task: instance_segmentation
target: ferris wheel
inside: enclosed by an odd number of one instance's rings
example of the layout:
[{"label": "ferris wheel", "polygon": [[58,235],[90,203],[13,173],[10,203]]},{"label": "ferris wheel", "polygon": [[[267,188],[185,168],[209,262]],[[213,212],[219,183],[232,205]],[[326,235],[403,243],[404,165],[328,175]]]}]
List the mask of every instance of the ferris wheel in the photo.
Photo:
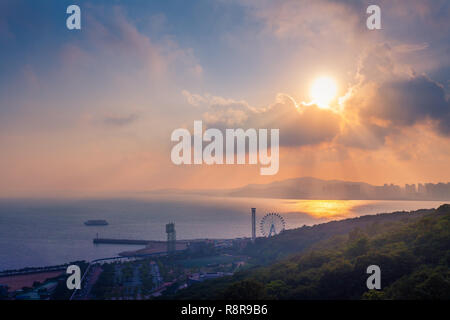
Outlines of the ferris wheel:
[{"label": "ferris wheel", "polygon": [[276,213],[267,213],[261,220],[260,224],[260,228],[261,234],[265,237],[270,237],[278,234],[283,231],[284,231],[285,227],[285,222],[283,218],[280,214]]}]

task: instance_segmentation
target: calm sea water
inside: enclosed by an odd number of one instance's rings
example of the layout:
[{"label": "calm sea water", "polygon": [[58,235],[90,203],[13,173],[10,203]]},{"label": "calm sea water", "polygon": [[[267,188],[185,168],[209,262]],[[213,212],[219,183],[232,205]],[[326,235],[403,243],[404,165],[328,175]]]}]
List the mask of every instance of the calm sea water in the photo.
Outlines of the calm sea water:
[{"label": "calm sea water", "polygon": [[[165,223],[176,222],[177,239],[249,237],[251,228],[250,219],[250,207],[257,207],[257,220],[269,212],[278,212],[284,216],[287,229],[334,220],[370,214],[425,208],[436,208],[444,202],[434,201],[359,201],[262,199],[256,198],[227,198],[204,196],[159,195],[135,199],[39,200],[0,200],[0,270],[37,266],[55,265],[77,260],[86,260],[114,256],[123,251],[141,248],[140,246],[116,245],[94,245],[92,241],[96,236],[102,237],[136,239],[165,240]],[[85,226],[84,221],[91,219],[107,219],[109,226]]]}]

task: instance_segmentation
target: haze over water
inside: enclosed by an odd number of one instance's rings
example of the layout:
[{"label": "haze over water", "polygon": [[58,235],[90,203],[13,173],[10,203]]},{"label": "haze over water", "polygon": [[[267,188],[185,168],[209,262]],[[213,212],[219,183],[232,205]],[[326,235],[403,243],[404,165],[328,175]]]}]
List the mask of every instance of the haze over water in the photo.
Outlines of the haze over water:
[{"label": "haze over water", "polygon": [[[308,200],[241,198],[203,196],[160,195],[125,199],[42,200],[0,200],[0,270],[60,264],[78,260],[91,260],[97,258],[114,256],[123,251],[140,248],[142,246],[108,245],[93,245],[92,240],[97,236],[107,238],[116,238],[158,240],[165,240],[165,223],[176,222],[177,239],[249,237],[251,228],[250,221],[250,207],[257,207],[257,220],[269,212],[277,212],[283,215],[288,229],[335,220],[355,217],[363,215],[426,208],[435,208],[445,202],[439,201],[377,201],[355,200]],[[109,222],[109,226],[84,226],[84,221],[91,219],[104,219]]]}]

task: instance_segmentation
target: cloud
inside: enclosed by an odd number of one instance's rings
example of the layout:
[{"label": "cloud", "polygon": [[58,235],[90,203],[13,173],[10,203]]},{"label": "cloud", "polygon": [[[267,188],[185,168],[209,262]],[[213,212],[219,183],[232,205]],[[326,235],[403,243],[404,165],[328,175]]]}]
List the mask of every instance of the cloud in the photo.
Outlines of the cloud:
[{"label": "cloud", "polygon": [[307,145],[314,145],[330,141],[339,134],[341,117],[332,110],[325,109],[321,109],[315,105],[297,107],[293,100],[286,98],[272,105],[264,111],[257,114],[248,122],[252,127],[269,128],[280,128],[280,145],[290,147],[297,147]]},{"label": "cloud", "polygon": [[281,146],[290,147],[298,147],[308,145],[315,145],[324,142],[330,141],[340,133],[340,116],[333,111],[321,109],[315,105],[305,106],[298,107],[296,102],[291,97],[284,95],[279,95],[274,103],[266,107],[256,108],[251,106],[245,101],[240,101],[216,96],[192,94],[185,94],[187,100],[192,102],[193,97],[195,97],[195,105],[203,104],[207,111],[203,113],[203,119],[207,126],[220,129],[233,128],[241,128],[246,129],[250,128],[261,129],[280,129],[280,142]]},{"label": "cloud", "polygon": [[214,125],[219,128],[227,128],[235,126],[244,126],[248,125],[248,121],[258,113],[258,111],[250,106],[246,101],[239,101],[231,99],[227,99],[220,97],[212,97],[206,100],[209,104],[208,109],[203,115],[204,120],[209,124]]},{"label": "cloud", "polygon": [[[398,80],[381,84],[377,90],[376,95],[367,108],[363,111],[366,116],[373,116],[381,119],[390,121],[394,126],[411,126],[426,120],[434,120],[440,122],[450,114],[450,103],[446,100],[444,91],[441,85],[424,76],[419,76],[404,80]],[[441,133],[446,130],[440,130]]]},{"label": "cloud", "polygon": [[246,126],[246,122],[249,118],[253,114],[241,104],[233,104],[228,106],[219,106],[217,105],[211,106],[211,110],[203,114],[203,118],[207,124],[213,125],[217,127],[222,129],[229,128],[237,126]]},{"label": "cloud", "polygon": [[104,117],[103,122],[108,125],[115,126],[119,126],[119,127],[128,125],[133,123],[138,120],[139,117],[135,114],[129,114],[131,115],[119,116],[108,116]]},{"label": "cloud", "polygon": [[356,82],[349,88],[347,93],[341,101],[344,117],[348,120],[343,127],[342,133],[336,141],[350,147],[366,149],[376,149],[385,145],[387,137],[402,134],[402,129],[424,124],[430,129],[439,134],[448,136],[450,132],[449,123],[450,105],[443,86],[425,75],[418,75],[410,66],[403,64],[401,58],[397,54],[398,50],[384,42],[368,48],[362,53],[355,78]]},{"label": "cloud", "polygon": [[221,128],[223,129],[235,126],[243,126],[248,119],[259,111],[252,107],[244,100],[236,100],[208,94],[201,95],[192,93],[184,89],[182,93],[188,103],[193,106],[205,111],[202,116],[205,122],[216,126],[216,128]]},{"label": "cloud", "polygon": [[193,94],[186,90],[182,90],[182,94],[190,105],[193,106],[197,107],[207,102],[207,100],[202,96],[198,94]]},{"label": "cloud", "polygon": [[421,43],[413,43],[405,44],[407,43],[401,44],[400,44],[394,47],[394,50],[398,52],[407,52],[405,53],[411,52],[424,50],[428,48],[429,48],[429,44],[425,42]]},{"label": "cloud", "polygon": [[168,38],[164,41],[156,41],[140,31],[137,27],[127,16],[127,12],[123,7],[117,6],[108,7],[100,6],[94,6],[86,13],[86,25],[89,26],[89,33],[87,33],[87,44],[91,47],[95,48],[106,56],[110,55],[116,65],[127,66],[133,70],[136,69],[135,63],[139,63],[139,69],[147,72],[147,76],[154,80],[160,80],[166,77],[172,66],[181,65],[187,69],[189,68],[194,69],[197,65],[190,49],[182,49],[173,41]]},{"label": "cloud", "polygon": [[261,20],[265,23],[266,30],[281,38],[296,38],[300,37],[306,39],[313,40],[319,37],[323,42],[323,37],[332,38],[337,34],[345,34],[346,41],[350,38],[356,35],[357,27],[364,17],[361,12],[357,7],[362,6],[357,2],[352,0],[350,5],[347,1],[330,1],[326,0],[306,1],[291,0],[271,1],[257,1],[247,1],[253,15]]},{"label": "cloud", "polygon": [[381,147],[385,144],[386,138],[389,134],[391,134],[395,131],[391,128],[381,126],[368,122],[370,123],[359,124],[355,124],[347,123],[344,127],[342,131],[337,140],[337,143],[347,147],[351,147],[356,148],[370,150],[375,150]]}]

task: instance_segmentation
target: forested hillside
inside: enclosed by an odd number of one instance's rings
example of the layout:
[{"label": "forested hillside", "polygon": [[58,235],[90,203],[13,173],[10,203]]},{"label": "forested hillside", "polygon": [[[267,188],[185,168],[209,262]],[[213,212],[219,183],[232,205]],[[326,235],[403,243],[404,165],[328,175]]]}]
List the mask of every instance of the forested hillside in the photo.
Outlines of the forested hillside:
[{"label": "forested hillside", "polygon": [[394,224],[399,222],[406,223],[416,220],[435,213],[435,209],[423,209],[418,211],[406,212],[407,211],[363,216],[357,218],[353,218],[325,223],[312,226],[305,226],[301,228],[287,230],[273,238],[257,238],[255,244],[250,244],[246,247],[244,252],[255,259],[258,263],[262,264],[273,263],[275,260],[285,258],[294,253],[298,253],[308,248],[318,242],[340,235],[346,234],[356,229],[364,229],[369,228],[368,232],[382,231],[386,231]]},{"label": "forested hillside", "polygon": [[[232,277],[202,283],[180,291],[175,298],[210,299],[450,299],[450,205],[444,205],[435,210],[422,210],[410,213],[396,213],[388,215],[380,215],[324,224],[319,226],[289,231],[273,239],[266,239],[252,246],[253,255],[266,262],[266,266],[255,268],[237,273]],[[369,265],[378,265],[381,269],[381,290],[367,290],[366,283],[368,276],[366,270]],[[295,250],[299,251],[287,258],[275,261],[276,257],[287,255]]]}]

